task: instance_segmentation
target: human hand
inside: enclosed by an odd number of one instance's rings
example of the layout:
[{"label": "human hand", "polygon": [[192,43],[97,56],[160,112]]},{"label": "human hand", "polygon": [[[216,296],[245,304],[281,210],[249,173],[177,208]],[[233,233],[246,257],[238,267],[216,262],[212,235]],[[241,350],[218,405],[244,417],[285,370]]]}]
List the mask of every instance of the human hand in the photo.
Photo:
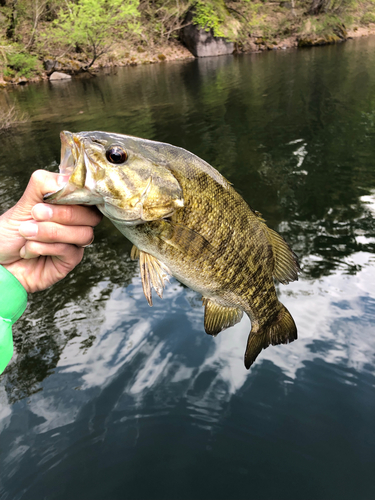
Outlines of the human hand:
[{"label": "human hand", "polygon": [[93,241],[93,227],[99,223],[102,216],[96,208],[73,205],[51,205],[42,203],[44,194],[57,191],[67,181],[68,177],[42,170],[37,170],[32,175],[28,185],[23,195],[16,205],[0,216],[0,264],[13,274],[20,282],[28,293],[43,290],[62,279],[83,259],[84,247]]}]

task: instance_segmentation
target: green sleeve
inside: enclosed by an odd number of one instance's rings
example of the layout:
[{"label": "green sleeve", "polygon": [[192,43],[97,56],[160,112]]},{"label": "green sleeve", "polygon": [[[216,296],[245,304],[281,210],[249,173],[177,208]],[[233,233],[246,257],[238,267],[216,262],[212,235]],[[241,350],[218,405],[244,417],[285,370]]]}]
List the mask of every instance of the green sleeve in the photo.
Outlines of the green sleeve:
[{"label": "green sleeve", "polygon": [[4,267],[0,265],[0,374],[2,373],[9,362],[13,354],[13,349],[12,326],[19,318],[25,310],[27,302],[27,295],[26,291],[19,281],[8,271]]}]

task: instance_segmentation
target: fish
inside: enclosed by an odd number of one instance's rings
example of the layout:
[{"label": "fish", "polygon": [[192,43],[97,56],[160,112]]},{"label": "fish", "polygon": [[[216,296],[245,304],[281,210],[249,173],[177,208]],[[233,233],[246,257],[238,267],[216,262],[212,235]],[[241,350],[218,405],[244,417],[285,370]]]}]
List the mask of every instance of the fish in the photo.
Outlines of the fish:
[{"label": "fish", "polygon": [[205,161],[187,150],[169,144],[116,133],[93,131],[74,133],[62,131],[61,136],[61,152],[60,173],[69,177],[65,185],[55,193],[48,193],[43,201],[54,204],[70,204],[95,205],[133,245],[131,252],[131,259],[139,259],[143,290],[148,303],[152,307],[152,289],[161,298],[169,277],[173,276],[182,283],[201,294],[204,308],[204,328],[207,334],[214,336],[239,322],[245,312],[250,319],[251,325],[244,356],[245,367],[249,369],[261,351],[270,345],[287,344],[297,339],[297,328],[290,313],[277,297],[274,280],[286,284],[297,279],[300,269],[297,256],[277,232],[269,228],[259,212],[252,209],[226,179],[214,168]]}]

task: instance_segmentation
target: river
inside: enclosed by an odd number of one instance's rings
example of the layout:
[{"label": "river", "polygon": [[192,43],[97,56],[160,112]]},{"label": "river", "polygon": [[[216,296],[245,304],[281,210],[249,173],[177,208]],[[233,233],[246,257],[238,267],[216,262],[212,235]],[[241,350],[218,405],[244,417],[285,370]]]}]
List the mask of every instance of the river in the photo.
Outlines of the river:
[{"label": "river", "polygon": [[296,320],[299,338],[293,344],[265,349],[249,372],[242,364],[250,322],[247,318],[214,338],[204,334],[201,296],[173,280],[167,285],[163,301],[156,298],[151,309],[144,298],[137,264],[130,260],[131,245],[106,219],[97,227],[94,244],[88,248],[83,262],[65,280],[46,291],[29,296],[28,308],[14,329],[16,355],[0,380],[0,499],[5,500],[157,500],[302,500],[375,499],[375,167],[375,36],[333,46],[204,59],[118,69],[115,73],[90,79],[28,85],[0,95],[0,102],[14,103],[30,118],[14,132],[0,135],[0,214],[18,200],[33,170],[40,168],[57,171],[60,152],[59,131],[108,130],[166,142],[188,149],[213,165],[229,180],[251,206],[262,213],[269,226],[279,231],[299,256],[302,272],[298,282],[277,286],[279,296]]}]

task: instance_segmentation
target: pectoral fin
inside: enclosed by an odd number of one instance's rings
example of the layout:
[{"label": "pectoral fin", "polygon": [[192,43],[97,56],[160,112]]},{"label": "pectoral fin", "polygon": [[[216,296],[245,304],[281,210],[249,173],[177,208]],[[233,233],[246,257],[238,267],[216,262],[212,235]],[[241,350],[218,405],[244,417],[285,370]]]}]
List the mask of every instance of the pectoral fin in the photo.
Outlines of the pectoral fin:
[{"label": "pectoral fin", "polygon": [[206,298],[202,298],[203,305],[205,306],[204,325],[206,333],[215,336],[223,330],[236,324],[242,319],[243,311],[239,308],[222,306],[210,299]]},{"label": "pectoral fin", "polygon": [[130,253],[131,260],[138,260],[140,256],[140,251],[136,245],[133,245],[132,249],[131,250],[131,255]]},{"label": "pectoral fin", "polygon": [[168,277],[171,273],[167,266],[151,255],[145,252],[141,251],[134,245],[131,251],[131,257],[134,261],[139,257],[142,283],[143,290],[146,298],[150,306],[152,306],[152,287],[154,289],[160,298],[162,299],[165,282],[170,280]]},{"label": "pectoral fin", "polygon": [[186,226],[172,221],[162,220],[164,221],[159,221],[159,230],[158,237],[168,244],[185,254],[188,254],[192,256],[201,254],[207,251],[211,253],[215,253],[215,249],[205,237]]}]

